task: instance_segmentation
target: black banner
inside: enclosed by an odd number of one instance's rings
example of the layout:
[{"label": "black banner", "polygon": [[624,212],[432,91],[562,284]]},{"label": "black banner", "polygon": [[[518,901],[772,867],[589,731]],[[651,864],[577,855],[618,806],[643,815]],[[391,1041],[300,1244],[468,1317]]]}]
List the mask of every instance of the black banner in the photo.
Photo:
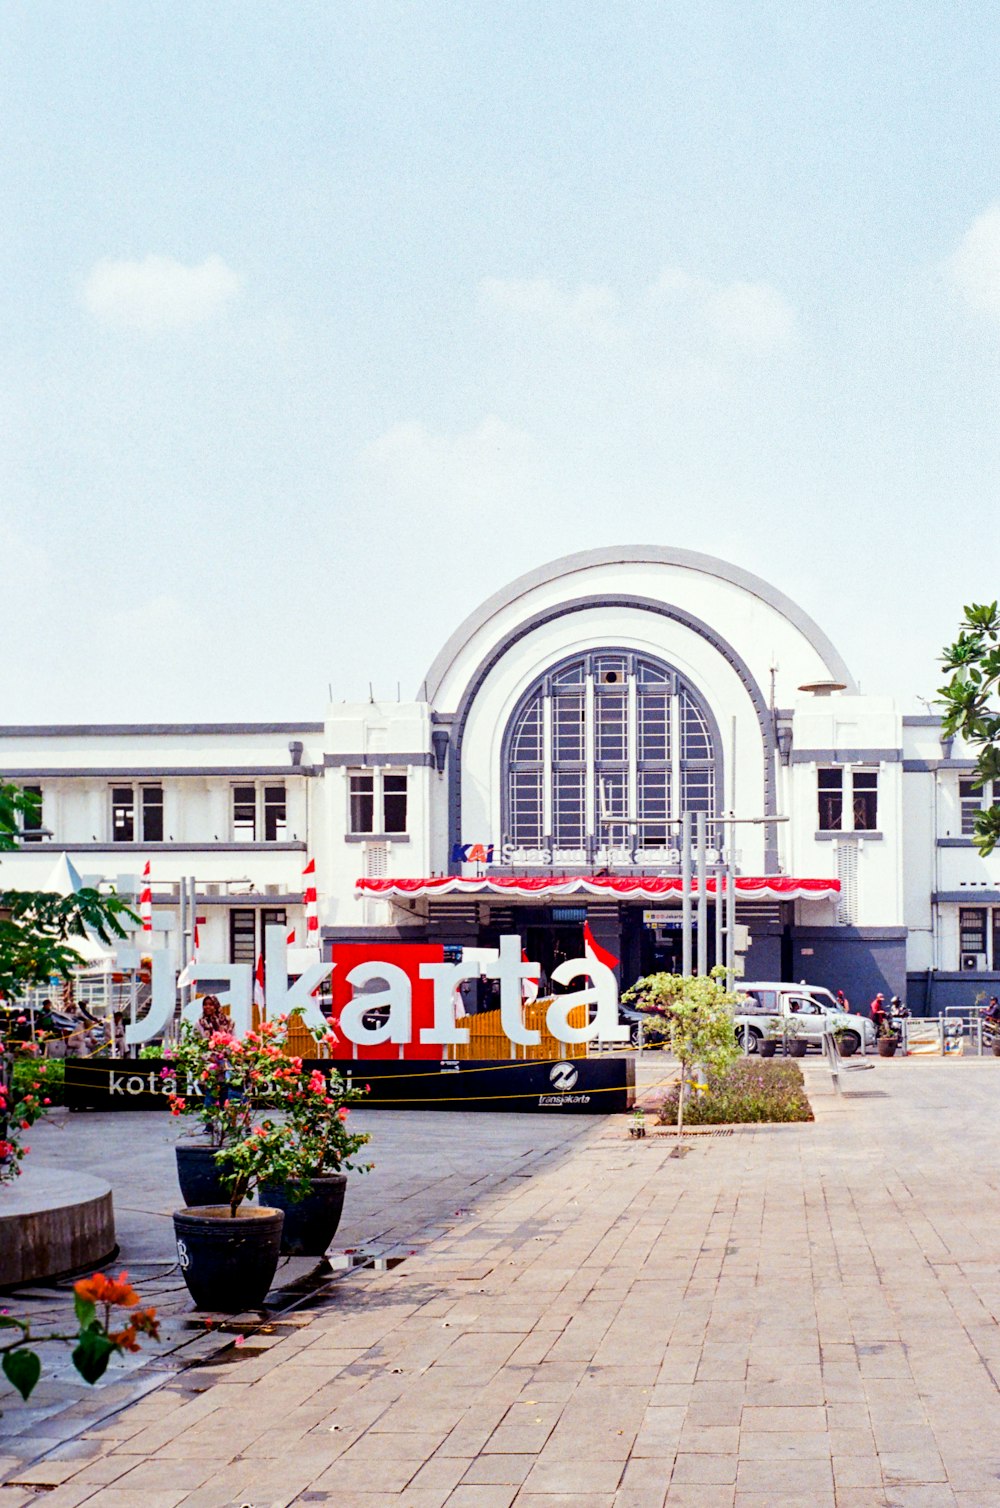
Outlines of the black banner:
[{"label": "black banner", "polygon": [[[369,1087],[362,1106],[374,1108],[577,1114],[621,1113],[631,1108],[634,1100],[634,1062],[629,1056],[538,1061],[420,1061],[308,1060],[304,1067],[329,1072],[332,1068],[359,1087]],[[127,1110],[167,1109],[167,1094],[174,1090],[191,1098],[197,1091],[172,1078],[169,1062],[157,1059],[108,1060],[94,1057],[65,1059],[65,1102],[70,1109]]]}]

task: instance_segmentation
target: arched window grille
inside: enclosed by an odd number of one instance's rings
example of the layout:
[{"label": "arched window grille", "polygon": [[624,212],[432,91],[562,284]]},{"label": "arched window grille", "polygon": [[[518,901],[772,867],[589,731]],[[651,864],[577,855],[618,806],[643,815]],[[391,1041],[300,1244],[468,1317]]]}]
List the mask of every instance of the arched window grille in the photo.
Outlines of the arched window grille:
[{"label": "arched window grille", "polygon": [[670,666],[649,657],[609,650],[598,651],[560,663],[537,681],[523,697],[508,726],[503,744],[505,837],[515,848],[551,847],[590,854],[607,848],[663,849],[677,844],[676,825],[685,810],[715,816],[718,754],[716,729],[710,714],[687,683]]}]

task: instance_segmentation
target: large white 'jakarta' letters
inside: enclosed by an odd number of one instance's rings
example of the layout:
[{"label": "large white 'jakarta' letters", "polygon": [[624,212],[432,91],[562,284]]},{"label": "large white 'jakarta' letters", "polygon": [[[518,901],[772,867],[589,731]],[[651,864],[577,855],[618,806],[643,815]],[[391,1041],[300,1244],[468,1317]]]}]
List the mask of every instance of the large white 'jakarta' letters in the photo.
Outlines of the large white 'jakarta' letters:
[{"label": "large white 'jakarta' letters", "polygon": [[[420,977],[433,982],[434,1022],[420,1031],[421,1043],[447,1046],[467,1044],[470,1033],[457,1025],[455,1011],[456,985],[482,971],[499,982],[501,1027],[513,1045],[539,1046],[541,1033],[526,1026],[523,1009],[523,982],[538,977],[539,963],[523,960],[519,935],[502,936],[497,958],[484,966],[440,963],[420,964]],[[345,977],[355,993],[340,1013],[340,1033],[357,1046],[373,1046],[386,1041],[402,1046],[412,1042],[412,985],[409,975],[395,963],[374,959],[357,964]],[[613,971],[593,958],[564,960],[553,972],[553,982],[566,987],[579,979],[589,979],[591,987],[554,997],[545,1017],[550,1034],[560,1043],[579,1044],[595,1039],[619,1043],[628,1040],[629,1026],[619,1022],[617,984]],[[313,992],[334,973],[335,962],[314,964],[289,986],[285,927],[267,928],[266,1012],[270,1020],[299,1008],[305,1027],[322,1036],[330,1029]],[[249,965],[198,963],[189,973],[190,982],[210,981],[222,1004],[228,1006],[234,1031],[242,1037],[252,1026],[252,972]],[[151,1005],[145,1017],[126,1028],[126,1043],[131,1048],[162,1035],[174,1016],[176,959],[169,950],[153,951]],[[569,1026],[570,1013],[578,1006],[593,1007],[593,1018],[583,1027]],[[138,951],[119,949],[119,962],[125,967],[138,964]],[[185,1019],[197,1021],[201,1005],[193,999],[184,1010]],[[386,1010],[385,1020],[367,1027],[364,1018],[376,1009]],[[382,984],[381,990],[368,990],[370,984]]]}]

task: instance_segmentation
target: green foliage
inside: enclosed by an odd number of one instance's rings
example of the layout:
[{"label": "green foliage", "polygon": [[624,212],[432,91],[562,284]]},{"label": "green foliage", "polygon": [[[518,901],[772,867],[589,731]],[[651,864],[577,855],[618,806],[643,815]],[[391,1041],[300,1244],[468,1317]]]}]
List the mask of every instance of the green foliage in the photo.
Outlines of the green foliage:
[{"label": "green foliage", "polygon": [[[85,887],[69,897],[47,892],[0,889],[0,997],[17,998],[26,987],[47,984],[52,976],[67,977],[83,961],[72,946],[74,938],[83,938],[93,931],[106,945],[127,935],[123,920],[139,921],[122,898]],[[0,853],[17,849],[26,815],[38,815],[38,798],[26,793],[14,784],[0,782]]]},{"label": "green foliage", "polygon": [[681,1068],[677,1108],[678,1131],[682,1131],[687,1091],[691,1086],[689,1074],[694,1065],[720,1074],[739,1057],[740,1051],[735,1038],[733,1012],[740,996],[724,988],[725,969],[715,969],[710,976],[686,976],[658,973],[640,979],[622,997],[625,1003],[634,1002],[636,1008],[648,1015],[650,1029],[668,1039]]},{"label": "green foliage", "polygon": [[30,1088],[30,1083],[34,1081],[39,1087],[39,1093],[53,1105],[62,1105],[64,1097],[65,1061],[61,1058],[41,1058],[34,1055],[19,1054],[14,1058],[13,1073],[14,1088]]},{"label": "green foliage", "polygon": [[79,1374],[91,1385],[97,1382],[106,1370],[111,1357],[117,1350],[116,1344],[106,1332],[95,1321],[81,1331],[78,1342],[71,1354],[72,1361]]},{"label": "green foliage", "polygon": [[[995,798],[1000,784],[1000,609],[996,601],[989,605],[975,604],[966,607],[958,637],[942,656],[945,670],[951,672],[951,679],[939,690],[945,706],[943,729],[945,736],[961,735],[978,752],[976,770],[978,785],[993,781]],[[1000,799],[994,799],[993,804],[976,815],[974,841],[984,857],[988,856],[1000,841]]]},{"label": "green foliage", "polygon": [[28,1399],[39,1379],[41,1371],[41,1363],[39,1357],[32,1351],[23,1348],[5,1352],[2,1358],[2,1369],[9,1382],[14,1386],[24,1400]]},{"label": "green foliage", "polygon": [[[220,1178],[229,1195],[232,1216],[262,1183],[286,1188],[295,1197],[307,1193],[309,1177],[347,1167],[366,1172],[368,1167],[350,1160],[370,1136],[346,1130],[350,1103],[363,1098],[363,1091],[348,1088],[336,1073],[328,1080],[319,1069],[306,1073],[301,1058],[285,1055],[289,1017],[281,1017],[238,1039],[228,1031],[205,1032],[186,1023],[169,1069],[178,1089],[169,1096],[171,1113],[197,1116],[215,1148]],[[277,1111],[281,1120],[262,1116],[262,1111]]]},{"label": "green foliage", "polygon": [[[35,1337],[30,1320],[0,1314],[0,1327],[17,1332],[13,1338],[0,1342],[0,1368],[26,1402],[38,1383],[41,1373],[41,1358],[28,1346],[33,1342],[65,1342],[72,1346],[71,1358],[76,1369],[86,1382],[93,1384],[104,1374],[112,1355],[139,1350],[139,1336],[159,1339],[159,1325],[154,1308],[140,1308],[140,1298],[128,1282],[127,1273],[122,1272],[117,1280],[98,1273],[74,1283],[74,1306],[77,1329],[72,1333],[51,1333]],[[122,1309],[127,1316],[125,1324],[118,1331],[111,1328],[112,1316],[116,1309]]]},{"label": "green foliage", "polygon": [[[760,1060],[754,1056],[740,1059],[721,1072],[709,1072],[706,1092],[688,1100],[687,1121],[695,1125],[808,1121],[814,1118],[805,1092],[803,1074],[794,1060]],[[676,1086],[660,1105],[659,1119],[662,1124],[672,1123],[677,1117],[680,1086]]]}]

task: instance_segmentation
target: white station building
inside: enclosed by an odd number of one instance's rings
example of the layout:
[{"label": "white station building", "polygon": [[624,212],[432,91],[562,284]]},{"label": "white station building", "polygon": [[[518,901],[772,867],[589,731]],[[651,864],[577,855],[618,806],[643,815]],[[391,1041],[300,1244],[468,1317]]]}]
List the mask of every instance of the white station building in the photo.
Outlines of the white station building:
[{"label": "white station building", "polygon": [[321,944],[407,942],[488,947],[504,932],[520,932],[526,952],[548,973],[561,957],[580,955],[583,922],[619,960],[622,986],[654,968],[681,967],[680,818],[705,812],[709,839],[708,957],[715,958],[715,865],[726,858],[736,865],[736,908],[747,978],[803,980],[845,990],[856,1007],[879,991],[904,996],[916,1013],[967,1003],[1000,987],[1000,853],[983,861],[970,840],[975,811],[991,794],[974,789],[971,753],[942,737],[936,716],[905,716],[890,697],[863,695],[826,634],[782,592],[734,565],[686,551],[641,547],[587,551],[540,567],[491,597],[447,639],[412,702],[333,704],[324,721],[303,723],[1,727],[0,775],[42,794],[41,826],[0,866],[0,888],[42,888],[63,852],[85,879],[111,881],[133,894],[149,861],[156,932],[177,934],[181,881],[195,878],[202,955],[218,961],[254,962],[269,924],[286,924],[304,945],[303,868],[315,860]]}]

